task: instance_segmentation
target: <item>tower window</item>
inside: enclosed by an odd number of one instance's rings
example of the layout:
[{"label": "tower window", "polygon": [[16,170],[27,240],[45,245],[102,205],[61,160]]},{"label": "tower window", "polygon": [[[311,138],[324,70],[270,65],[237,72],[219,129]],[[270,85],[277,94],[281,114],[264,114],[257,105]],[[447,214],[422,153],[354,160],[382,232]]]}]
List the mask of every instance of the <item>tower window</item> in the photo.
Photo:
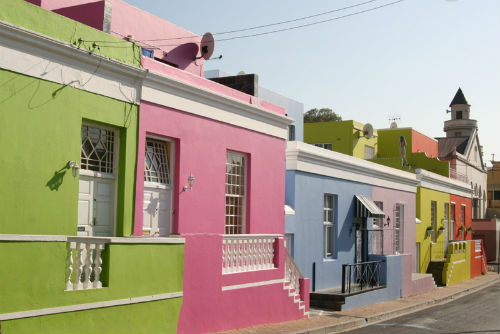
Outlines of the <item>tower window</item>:
[{"label": "tower window", "polygon": [[456,111],[456,119],[461,119],[463,118],[462,111]]}]

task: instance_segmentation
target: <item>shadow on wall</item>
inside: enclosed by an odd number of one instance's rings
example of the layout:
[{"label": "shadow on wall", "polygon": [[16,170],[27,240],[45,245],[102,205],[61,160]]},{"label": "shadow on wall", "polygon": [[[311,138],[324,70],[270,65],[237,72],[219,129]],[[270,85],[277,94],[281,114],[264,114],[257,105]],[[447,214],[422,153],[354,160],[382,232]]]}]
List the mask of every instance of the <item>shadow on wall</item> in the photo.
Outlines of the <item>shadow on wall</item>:
[{"label": "shadow on wall", "polygon": [[188,43],[179,46],[175,48],[168,52],[168,54],[162,59],[168,62],[176,64],[178,68],[183,70],[187,68],[193,61],[194,57],[196,57],[199,48],[197,44],[193,43]]},{"label": "shadow on wall", "polygon": [[65,166],[58,170],[54,172],[54,174],[45,185],[52,191],[58,191],[63,182],[64,177],[66,173],[66,170],[70,168],[68,164],[65,165]]},{"label": "shadow on wall", "polygon": [[344,222],[338,222],[341,228],[339,235],[339,241],[338,252],[350,252],[352,249],[354,244],[356,232],[355,221],[354,212],[355,214],[355,202],[353,198],[349,207],[346,214]]}]

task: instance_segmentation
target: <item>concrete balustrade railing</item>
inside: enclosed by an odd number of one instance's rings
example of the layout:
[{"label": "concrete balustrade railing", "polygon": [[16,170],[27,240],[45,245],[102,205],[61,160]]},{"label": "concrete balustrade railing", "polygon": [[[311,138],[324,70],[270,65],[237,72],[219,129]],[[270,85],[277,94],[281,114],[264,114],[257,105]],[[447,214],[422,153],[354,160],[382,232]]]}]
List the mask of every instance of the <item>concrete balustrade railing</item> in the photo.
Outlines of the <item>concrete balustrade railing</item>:
[{"label": "concrete balustrade railing", "polygon": [[100,281],[100,277],[102,270],[102,259],[101,254],[105,247],[105,244],[109,242],[109,239],[105,238],[76,238],[68,238],[69,247],[68,252],[68,262],[66,288],[67,291],[74,290],[78,290],[97,289],[102,288],[102,282]]},{"label": "concrete balustrade railing", "polygon": [[246,234],[238,235],[223,235],[222,241],[223,245],[222,254],[222,273],[225,274],[251,271],[271,269],[275,268],[274,253],[274,245],[276,240],[280,235]]}]

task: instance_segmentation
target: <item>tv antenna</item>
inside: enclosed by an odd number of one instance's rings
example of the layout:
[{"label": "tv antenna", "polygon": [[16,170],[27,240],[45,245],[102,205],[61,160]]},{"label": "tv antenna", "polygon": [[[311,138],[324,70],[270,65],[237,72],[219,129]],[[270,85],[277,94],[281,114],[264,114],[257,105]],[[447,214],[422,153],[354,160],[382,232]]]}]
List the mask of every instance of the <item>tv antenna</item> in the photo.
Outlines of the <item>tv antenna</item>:
[{"label": "tv antenna", "polygon": [[390,128],[393,129],[398,127],[398,125],[397,121],[401,120],[401,119],[400,115],[389,115],[388,119],[390,123]]}]

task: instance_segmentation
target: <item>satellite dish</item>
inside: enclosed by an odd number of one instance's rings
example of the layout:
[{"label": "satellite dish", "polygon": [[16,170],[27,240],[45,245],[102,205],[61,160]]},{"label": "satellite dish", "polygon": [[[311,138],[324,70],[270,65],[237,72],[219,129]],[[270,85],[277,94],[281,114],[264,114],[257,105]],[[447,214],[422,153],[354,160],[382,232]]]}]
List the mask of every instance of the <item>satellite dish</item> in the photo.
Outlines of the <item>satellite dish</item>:
[{"label": "satellite dish", "polygon": [[363,128],[363,135],[366,139],[370,139],[373,135],[373,127],[370,123],[366,123]]},{"label": "satellite dish", "polygon": [[394,121],[390,124],[390,128],[393,129],[397,128],[398,126],[396,122]]},{"label": "satellite dish", "polygon": [[239,75],[244,75],[247,74],[243,71],[240,71],[236,74]]},{"label": "satellite dish", "polygon": [[214,41],[215,43],[213,36],[209,31],[203,35],[200,46],[201,52],[201,57],[197,58],[204,58],[205,60],[209,59],[212,55],[214,50]]}]

